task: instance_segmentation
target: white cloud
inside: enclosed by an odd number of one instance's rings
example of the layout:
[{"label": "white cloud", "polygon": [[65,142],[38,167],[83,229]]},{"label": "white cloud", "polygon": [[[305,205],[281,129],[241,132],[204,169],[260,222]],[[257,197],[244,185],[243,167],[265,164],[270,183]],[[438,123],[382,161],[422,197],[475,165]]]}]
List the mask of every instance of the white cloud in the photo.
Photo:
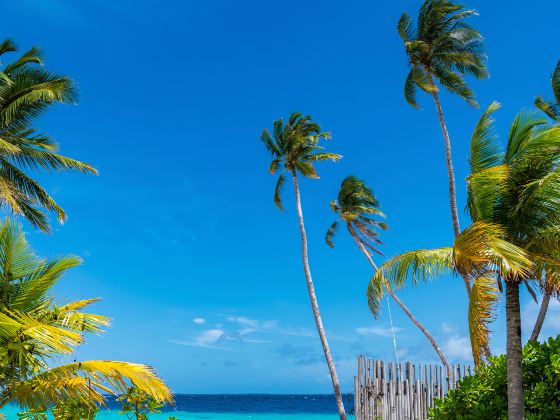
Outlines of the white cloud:
[{"label": "white cloud", "polygon": [[403,330],[398,327],[391,328],[373,327],[359,327],[355,329],[359,335],[366,336],[370,336],[370,335],[386,337],[392,337],[394,331],[395,334]]},{"label": "white cloud", "polygon": [[205,331],[197,337],[196,337],[195,341],[201,346],[206,346],[214,344],[224,335],[224,331],[220,329],[211,329]]},{"label": "white cloud", "polygon": [[457,327],[454,325],[444,321],[442,324],[442,331],[447,334],[457,331]]},{"label": "white cloud", "polygon": [[170,340],[172,343],[177,344],[189,346],[207,348],[214,349],[218,349],[229,350],[229,349],[218,347],[220,346],[215,345],[221,340],[225,333],[225,331],[221,329],[209,329],[196,336],[193,340],[188,341],[176,340]]},{"label": "white cloud", "polygon": [[204,324],[207,321],[203,318],[199,317],[192,319],[193,323],[200,325]]},{"label": "white cloud", "polygon": [[448,358],[452,360],[461,361],[472,361],[472,356],[470,342],[469,338],[466,336],[453,335],[453,336],[447,339],[443,345],[444,351]]},{"label": "white cloud", "polygon": [[248,326],[253,327],[257,327],[259,323],[259,321],[242,316],[234,317],[236,316],[230,316],[226,317],[226,320],[230,322]]}]

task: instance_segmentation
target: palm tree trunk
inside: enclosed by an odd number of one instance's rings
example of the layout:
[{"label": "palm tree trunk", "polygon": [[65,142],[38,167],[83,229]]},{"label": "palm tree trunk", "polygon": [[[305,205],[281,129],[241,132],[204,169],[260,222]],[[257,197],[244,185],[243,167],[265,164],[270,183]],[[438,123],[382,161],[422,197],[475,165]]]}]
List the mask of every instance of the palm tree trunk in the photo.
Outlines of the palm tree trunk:
[{"label": "palm tree trunk", "polygon": [[340,389],[338,377],[336,371],[321,318],[318,303],[310,270],[308,258],[307,241],[301,202],[299,187],[296,173],[292,169],[292,176],[294,184],[296,202],[302,245],[302,259],[309,296],[315,321],[332,381],[338,412],[341,420],[346,420],[346,414]]},{"label": "palm tree trunk", "polygon": [[532,333],[530,339],[533,342],[537,342],[548,308],[552,292],[546,289],[544,293],[539,311]]},{"label": "palm tree trunk", "polygon": [[[454,235],[456,237],[461,233],[456,198],[456,188],[454,171],[451,148],[451,143],[437,91],[433,92],[433,96],[436,106],[441,129],[443,135],[445,147],[446,167],[447,167],[448,179],[449,199]],[[471,286],[469,280],[465,277],[463,277],[464,282],[469,298],[471,291]],[[433,85],[436,86],[431,75],[430,75]]]},{"label": "palm tree trunk", "polygon": [[525,411],[524,406],[524,398],[522,368],[521,318],[520,312],[519,293],[519,282],[515,280],[506,281],[506,305],[507,359],[507,371],[508,417],[509,420],[523,420]]},{"label": "palm tree trunk", "polygon": [[[450,369],[449,365],[441,349],[433,337],[411,312],[408,308],[396,295],[389,284],[385,280],[385,289],[395,302],[397,303],[410,319],[421,331],[426,337],[438,355],[443,364],[449,373]],[[366,257],[374,270],[377,271],[378,269],[370,254],[366,249],[359,239],[355,237],[355,234],[351,232],[351,235],[361,251]]]}]

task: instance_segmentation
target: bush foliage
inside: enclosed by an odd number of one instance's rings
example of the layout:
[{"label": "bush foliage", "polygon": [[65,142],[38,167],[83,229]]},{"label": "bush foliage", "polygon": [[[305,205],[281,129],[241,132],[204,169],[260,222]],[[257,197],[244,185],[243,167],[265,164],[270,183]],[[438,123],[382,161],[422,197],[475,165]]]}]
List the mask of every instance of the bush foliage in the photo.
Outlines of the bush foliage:
[{"label": "bush foliage", "polygon": [[[490,358],[489,362],[478,369],[475,375],[463,378],[460,382],[458,389],[449,392],[444,400],[437,400],[435,407],[430,413],[430,418],[439,420],[456,419],[460,420],[481,419],[507,419],[507,378],[506,359],[505,355]],[[543,343],[528,343],[523,350],[523,372],[525,396],[526,414],[526,419],[560,419],[560,335]]]}]

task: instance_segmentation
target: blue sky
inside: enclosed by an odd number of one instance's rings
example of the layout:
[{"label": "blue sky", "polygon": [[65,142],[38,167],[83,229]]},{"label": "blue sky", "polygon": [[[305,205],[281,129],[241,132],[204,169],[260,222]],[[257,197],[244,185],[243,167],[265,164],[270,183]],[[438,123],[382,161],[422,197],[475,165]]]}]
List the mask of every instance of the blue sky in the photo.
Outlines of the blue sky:
[{"label": "blue sky", "polygon": [[[58,298],[104,297],[96,311],[114,317],[114,327],[101,337],[92,337],[78,353],[79,358],[108,358],[151,363],[177,392],[330,392],[331,388],[315,332],[300,262],[299,237],[290,184],[285,190],[286,213],[279,212],[271,201],[275,181],[267,173],[269,158],[258,138],[263,128],[294,110],[309,114],[334,136],[328,150],[345,155],[341,162],[319,165],[320,180],[301,182],[310,246],[310,259],[319,301],[344,390],[350,391],[358,353],[367,353],[386,360],[394,359],[387,312],[376,322],[368,310],[365,294],[371,271],[365,259],[342,233],[333,251],[324,244],[323,235],[333,218],[328,206],[344,176],[351,173],[365,179],[375,190],[392,229],[384,235],[386,257],[411,249],[444,246],[452,241],[442,140],[433,104],[428,97],[421,97],[422,112],[408,107],[402,94],[407,62],[394,26],[403,10],[415,14],[420,2],[324,1],[117,1],[24,0],[5,4],[3,35],[12,37],[24,49],[36,44],[45,48],[47,67],[72,76],[80,85],[81,99],[78,106],[58,106],[41,120],[40,126],[59,141],[65,154],[93,163],[100,171],[99,177],[70,174],[47,174],[38,176],[69,214],[69,221],[49,236],[28,229],[32,243],[42,255],[79,254],[86,262],[67,276],[58,287]],[[560,55],[557,46],[557,18],[560,8],[556,1],[537,0],[531,3],[471,0],[467,4],[481,12],[472,22],[485,34],[491,79],[472,83],[483,108],[495,99],[504,104],[497,116],[500,132],[506,133],[514,114],[540,94],[550,95],[549,77]],[[404,290],[400,296],[434,334],[452,361],[468,362],[466,299],[461,279],[445,277],[421,288]],[[459,207],[464,208],[468,145],[471,131],[481,112],[444,93],[441,97],[451,136],[458,179]],[[392,309],[400,360],[435,361],[435,354],[394,303]],[[557,301],[550,310],[544,334],[556,334],[560,328],[560,305]],[[494,350],[505,349],[502,316],[495,322]],[[525,331],[537,310],[524,293]]]}]

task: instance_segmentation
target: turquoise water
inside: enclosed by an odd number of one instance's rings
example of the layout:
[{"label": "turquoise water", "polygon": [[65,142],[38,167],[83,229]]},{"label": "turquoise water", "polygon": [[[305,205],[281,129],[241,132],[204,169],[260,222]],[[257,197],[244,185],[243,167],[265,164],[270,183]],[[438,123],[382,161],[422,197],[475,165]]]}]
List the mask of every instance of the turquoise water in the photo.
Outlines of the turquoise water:
[{"label": "turquoise water", "polygon": [[[157,420],[166,420],[171,416],[175,417],[181,420],[339,420],[338,415],[334,414],[300,414],[294,413],[290,414],[280,413],[216,413],[191,413],[178,411],[176,412],[170,412],[154,414],[150,415],[150,419]],[[96,417],[104,420],[124,420],[127,418],[123,415],[119,415],[117,411],[101,411]],[[17,414],[18,410],[14,408],[2,411],[8,420],[17,419]]]},{"label": "turquoise water", "polygon": [[[152,414],[148,417],[152,420],[167,420],[170,416],[182,420],[313,420],[338,420],[334,397],[330,395],[299,394],[285,395],[261,394],[205,394],[177,394],[175,398],[175,405],[165,407],[163,413]],[[118,413],[120,405],[113,397],[107,401],[109,409],[100,410],[96,418],[103,420],[125,420],[127,417]],[[2,411],[8,420],[17,419],[17,414],[20,410],[16,407],[7,407]],[[345,395],[345,404],[348,411],[353,405],[351,395]]]}]

